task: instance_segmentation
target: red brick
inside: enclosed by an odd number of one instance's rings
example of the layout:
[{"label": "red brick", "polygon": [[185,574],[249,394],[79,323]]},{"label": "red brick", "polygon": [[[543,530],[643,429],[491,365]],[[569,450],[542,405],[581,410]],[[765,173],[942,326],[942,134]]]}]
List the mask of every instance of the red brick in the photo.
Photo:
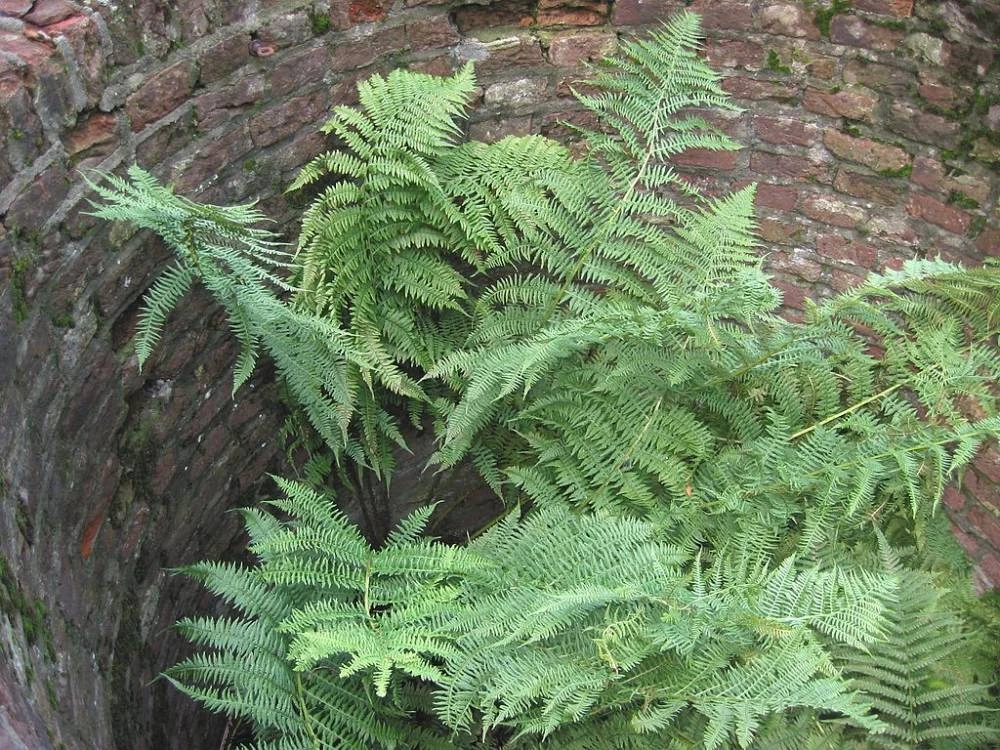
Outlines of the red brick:
[{"label": "red brick", "polygon": [[979,252],[988,257],[1000,257],[1000,228],[994,227],[986,227],[976,239],[975,246]]},{"label": "red brick", "polygon": [[914,157],[912,174],[910,176],[910,181],[929,190],[937,192],[941,187],[945,175],[944,167],[941,163],[928,157],[920,156]]},{"label": "red brick", "polygon": [[740,76],[732,76],[724,79],[721,86],[732,96],[737,99],[758,100],[772,99],[781,101],[797,99],[799,91],[797,86],[792,83],[781,83],[769,81],[762,81]]},{"label": "red brick", "polygon": [[34,25],[42,27],[57,23],[77,14],[76,10],[63,0],[36,0],[32,6],[31,11],[23,16],[23,20]]},{"label": "red brick", "polygon": [[992,445],[979,453],[974,462],[974,467],[994,484],[1000,484],[1000,453],[995,445]]},{"label": "red brick", "polygon": [[783,299],[782,303],[783,307],[801,311],[804,307],[805,301],[808,296],[806,290],[799,286],[786,280],[776,279],[771,284],[782,292]]},{"label": "red brick", "polygon": [[556,8],[547,10],[539,10],[537,16],[537,24],[544,26],[598,26],[605,22],[605,13],[589,9],[575,8]]},{"label": "red brick", "polygon": [[775,219],[761,219],[758,228],[761,238],[768,242],[773,242],[777,244],[792,244],[801,237],[803,229],[801,225],[793,222],[782,221]]},{"label": "red brick", "polygon": [[794,187],[777,185],[765,182],[757,185],[756,198],[756,205],[768,208],[787,211],[794,210],[798,197],[798,190]]},{"label": "red brick", "polygon": [[710,40],[704,44],[704,53],[707,60],[711,65],[718,67],[740,68],[753,71],[758,71],[762,69],[766,54],[762,46],[753,42],[738,40]]},{"label": "red brick", "polygon": [[407,42],[413,51],[443,47],[448,47],[458,43],[462,39],[447,15],[442,15],[415,20],[404,25]]},{"label": "red brick", "polygon": [[758,174],[772,179],[776,177],[785,178],[792,180],[820,180],[826,176],[827,170],[825,166],[799,156],[776,154],[760,151],[753,151],[750,156],[750,169]]},{"label": "red brick", "polygon": [[866,273],[860,269],[856,271],[840,269],[832,269],[829,273],[829,284],[838,292],[846,292],[860,285],[864,280]]},{"label": "red brick", "polygon": [[238,33],[224,39],[208,48],[199,59],[199,79],[202,84],[207,84],[218,80],[228,75],[239,68],[250,60],[249,52],[250,36],[245,33]]},{"label": "red brick", "polygon": [[908,213],[916,218],[920,218],[956,234],[963,234],[968,230],[972,220],[971,215],[959,209],[942,202],[930,196],[914,193],[910,197],[907,207]]},{"label": "red brick", "polygon": [[823,257],[834,261],[869,269],[874,268],[877,258],[876,248],[854,240],[849,239],[841,235],[822,234],[817,236],[816,241],[817,252]]},{"label": "red brick", "polygon": [[905,102],[897,101],[891,105],[886,125],[891,130],[913,140],[938,146],[953,147],[958,143],[961,128],[960,124],[935,114],[923,111]]},{"label": "red brick", "polygon": [[328,107],[326,92],[321,91],[287,100],[269,109],[256,113],[249,123],[250,135],[255,146],[260,147],[269,145],[285,138],[304,126],[308,127],[322,116]]},{"label": "red brick", "polygon": [[953,532],[957,541],[969,556],[974,557],[978,556],[979,552],[979,544],[976,538],[956,526],[953,526]]},{"label": "red brick", "polygon": [[881,51],[891,51],[896,49],[902,40],[904,35],[901,31],[867,23],[856,16],[838,15],[833,18],[830,25],[830,36],[833,43]]},{"label": "red brick", "polygon": [[976,531],[978,536],[982,537],[989,541],[991,546],[995,549],[1000,549],[1000,521],[997,517],[980,507],[976,506],[971,508],[966,512],[966,516],[972,526]]},{"label": "red brick", "polygon": [[953,486],[950,486],[945,489],[943,496],[943,501],[946,507],[952,511],[959,511],[965,506],[966,500],[965,495]]},{"label": "red brick", "polygon": [[474,4],[463,5],[457,8],[452,14],[459,31],[463,34],[473,30],[506,26],[527,26],[534,23],[535,5],[531,0],[498,0],[486,6]]},{"label": "red brick", "polygon": [[864,211],[858,207],[843,202],[825,195],[812,195],[805,198],[802,203],[802,213],[814,220],[834,226],[845,228],[855,228],[865,219],[866,215]]},{"label": "red brick", "polygon": [[760,17],[762,29],[768,33],[776,35],[816,40],[820,39],[820,32],[807,12],[799,6],[791,4],[779,4],[777,5],[769,5],[762,10]]},{"label": "red brick", "polygon": [[880,15],[890,15],[898,17],[908,17],[912,15],[913,7],[914,3],[913,0],[855,0],[853,5],[856,9]]},{"label": "red brick", "polygon": [[875,109],[878,103],[878,97],[871,91],[862,87],[841,90],[836,93],[825,93],[813,88],[807,89],[803,99],[803,105],[808,110],[832,117],[844,117],[849,119],[870,122],[874,120]]},{"label": "red brick", "polygon": [[405,33],[403,27],[396,27],[391,29],[384,29],[375,34],[354,41],[344,42],[334,45],[331,51],[330,66],[333,71],[344,71],[368,66],[384,55],[397,50],[405,46]]},{"label": "red brick", "polygon": [[760,139],[766,142],[783,145],[811,146],[816,142],[819,129],[814,125],[795,118],[783,118],[756,116],[753,121],[754,127]]},{"label": "red brick", "polygon": [[899,181],[883,177],[875,178],[850,170],[842,168],[837,172],[833,185],[837,191],[862,199],[885,205],[896,205],[903,191]]},{"label": "red brick", "polygon": [[844,66],[843,78],[846,83],[863,85],[873,89],[884,90],[900,96],[909,96],[911,87],[916,84],[916,76],[910,71],[888,65],[873,62],[860,58],[852,58],[845,61]]},{"label": "red brick", "polygon": [[613,13],[612,23],[616,25],[645,25],[661,20],[666,20],[675,12],[685,7],[685,3],[680,0],[615,0]]},{"label": "red brick", "polygon": [[0,0],[0,14],[5,15],[19,17],[30,11],[34,3],[32,0]]},{"label": "red brick", "polygon": [[824,135],[824,143],[831,152],[840,158],[860,163],[877,171],[894,171],[902,169],[910,164],[910,156],[904,151],[897,147],[862,138],[856,138],[829,128]]},{"label": "red brick", "polygon": [[265,84],[263,78],[255,76],[240,76],[232,85],[221,88],[214,88],[195,98],[193,102],[198,125],[203,130],[209,130],[244,111],[250,106],[261,100],[265,90]]},{"label": "red brick", "polygon": [[381,20],[387,13],[387,2],[383,0],[331,0],[330,13],[332,24],[336,29],[342,30],[361,23],[372,23]]},{"label": "red brick", "polygon": [[111,153],[118,141],[117,132],[117,118],[111,113],[94,113],[77,125],[64,139],[64,144],[67,153],[71,156],[83,155],[87,156],[104,155]]},{"label": "red brick", "polygon": [[190,61],[180,61],[148,79],[144,85],[126,100],[126,110],[131,121],[132,130],[137,133],[147,124],[154,122],[170,112],[185,101],[192,90],[194,70],[193,65]]},{"label": "red brick", "polygon": [[979,560],[976,566],[977,572],[991,588],[995,588],[1000,587],[1000,558],[993,552],[986,552]]},{"label": "red brick", "polygon": [[941,109],[953,109],[957,103],[956,93],[954,88],[936,83],[926,82],[920,84],[917,90],[920,97],[929,103]]},{"label": "red brick", "polygon": [[496,75],[503,76],[508,75],[513,67],[543,65],[545,61],[538,39],[531,36],[521,36],[506,46],[491,49],[487,58],[477,63],[476,71],[480,79]]},{"label": "red brick", "polygon": [[770,267],[774,270],[795,277],[811,284],[817,282],[822,274],[822,266],[804,250],[797,248],[787,252],[776,253],[770,256]]},{"label": "red brick", "polygon": [[716,0],[695,0],[688,6],[688,10],[700,14],[703,29],[750,30],[753,25],[752,11],[749,3],[720,2]]},{"label": "red brick", "polygon": [[674,164],[685,167],[697,167],[724,170],[730,170],[736,167],[740,152],[732,151],[716,151],[705,149],[690,149],[671,157]]},{"label": "red brick", "polygon": [[617,38],[614,34],[606,32],[563,32],[554,36],[550,43],[548,53],[549,61],[555,65],[567,67],[575,66],[586,61],[595,61],[609,55],[617,48]]},{"label": "red brick", "polygon": [[[285,56],[273,68],[270,79],[271,89],[275,94],[282,95],[322,81],[325,75],[330,72],[330,63],[329,52],[325,46],[320,46],[291,56]],[[234,88],[239,88],[243,81],[238,81]]]},{"label": "red brick", "polygon": [[229,165],[236,162],[252,150],[253,144],[245,126],[230,130],[219,137],[206,140],[197,151],[198,157],[193,160],[177,181],[178,192],[187,194],[195,191],[216,179],[219,173]]}]

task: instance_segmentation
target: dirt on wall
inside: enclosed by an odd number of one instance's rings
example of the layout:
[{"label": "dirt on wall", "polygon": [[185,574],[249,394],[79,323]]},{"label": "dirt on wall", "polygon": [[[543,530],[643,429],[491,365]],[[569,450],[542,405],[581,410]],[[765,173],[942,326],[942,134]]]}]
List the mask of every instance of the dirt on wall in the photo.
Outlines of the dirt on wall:
[{"label": "dirt on wall", "polygon": [[[763,250],[793,316],[805,298],[848,288],[868,271],[932,254],[973,263],[1000,254],[1000,63],[996,58],[1000,2],[891,0],[720,0],[498,0],[492,3],[439,0],[92,0],[0,0],[0,746],[3,750],[217,748],[223,727],[153,679],[184,649],[167,627],[179,614],[210,606],[197,590],[163,571],[200,558],[236,555],[243,539],[230,509],[267,492],[265,473],[280,461],[280,408],[266,371],[232,399],[227,376],[236,351],[217,309],[197,292],[175,315],[154,359],[140,372],[128,343],[142,295],[168,257],[156,239],[90,218],[80,169],[115,171],[136,161],[192,199],[224,203],[260,198],[263,210],[287,228],[296,210],[280,192],[298,167],[324,147],[316,128],[334,103],[352,102],[356,81],[395,66],[446,74],[467,60],[476,60],[481,92],[468,129],[479,139],[533,131],[566,138],[563,122],[580,120],[568,90],[587,62],[613,51],[622,35],[638,34],[684,6],[704,14],[705,53],[745,111],[716,121],[747,148],[733,153],[686,152],[677,162],[700,186],[721,190],[756,180]],[[946,499],[960,541],[975,559],[981,586],[1000,584],[1000,453],[987,452]]]}]

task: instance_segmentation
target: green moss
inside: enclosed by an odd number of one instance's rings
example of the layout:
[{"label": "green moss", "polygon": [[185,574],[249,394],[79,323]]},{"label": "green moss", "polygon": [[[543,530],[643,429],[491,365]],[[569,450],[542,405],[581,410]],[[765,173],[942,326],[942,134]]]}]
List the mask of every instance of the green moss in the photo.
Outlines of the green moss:
[{"label": "green moss", "polygon": [[884,28],[901,31],[907,29],[907,23],[901,19],[879,18],[868,18],[869,22],[877,26]]},{"label": "green moss", "polygon": [[71,328],[75,327],[75,321],[71,314],[63,312],[52,316],[51,321],[53,325],[58,328]]},{"label": "green moss", "polygon": [[960,208],[973,210],[980,208],[980,204],[975,200],[968,196],[956,190],[952,190],[949,194],[947,202]]},{"label": "green moss", "polygon": [[28,302],[26,292],[27,277],[32,265],[30,257],[23,256],[15,258],[12,266],[9,286],[12,297],[12,312],[14,320],[18,323],[24,322],[28,315]]},{"label": "green moss", "polygon": [[968,236],[973,238],[977,237],[983,230],[987,224],[987,220],[985,216],[977,216],[973,218],[968,231]]},{"label": "green moss", "polygon": [[10,137],[15,140],[19,141],[25,139],[25,132],[15,127],[10,132]]},{"label": "green moss", "polygon": [[829,37],[830,31],[830,24],[833,17],[837,15],[849,12],[853,5],[852,0],[832,0],[828,6],[818,8],[814,15],[814,22],[823,37]]},{"label": "green moss", "polygon": [[331,18],[329,14],[315,13],[317,14],[310,14],[310,19],[312,30],[315,35],[320,35],[326,33],[331,27]]},{"label": "green moss", "polygon": [[790,66],[783,64],[779,56],[775,50],[771,49],[767,53],[766,66],[767,70],[777,73],[788,74],[792,72]]},{"label": "green moss", "polygon": [[908,164],[898,169],[888,169],[879,171],[879,174],[886,177],[897,178],[908,178],[912,173],[913,168],[912,164]]},{"label": "green moss", "polygon": [[855,138],[861,137],[861,133],[860,128],[856,125],[849,121],[844,121],[841,126],[841,131]]},{"label": "green moss", "polygon": [[242,166],[244,171],[249,172],[254,172],[258,166],[257,161],[251,158],[245,160]]}]

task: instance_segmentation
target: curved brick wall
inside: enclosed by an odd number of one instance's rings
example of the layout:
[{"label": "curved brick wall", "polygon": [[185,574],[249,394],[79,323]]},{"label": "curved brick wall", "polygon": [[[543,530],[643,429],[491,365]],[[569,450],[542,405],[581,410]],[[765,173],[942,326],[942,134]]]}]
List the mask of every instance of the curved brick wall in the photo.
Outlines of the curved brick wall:
[{"label": "curved brick wall", "polygon": [[[167,255],[155,241],[88,218],[79,168],[114,170],[135,160],[192,197],[223,203],[255,198],[281,223],[295,213],[279,190],[323,142],[315,132],[331,103],[351,101],[356,80],[398,65],[444,74],[466,59],[476,59],[483,92],[469,129],[482,139],[531,131],[563,136],[559,121],[579,117],[566,93],[583,62],[613,49],[617,40],[686,5],[705,14],[706,54],[747,110],[721,123],[748,148],[730,155],[691,153],[679,160],[693,179],[711,189],[758,180],[761,229],[770,263],[793,311],[807,294],[822,295],[851,286],[865,271],[927,253],[975,262],[1000,253],[1000,218],[997,213],[1000,157],[1000,64],[994,62],[1000,3],[879,0],[812,2],[625,0],[501,0],[492,4],[421,0],[248,0],[97,0],[77,5],[58,0],[0,0],[0,749],[218,748],[223,728],[150,680],[181,653],[166,626],[198,603],[196,592],[161,569],[234,551],[240,539],[227,507],[252,499],[276,456],[274,406],[265,374],[233,402],[225,385],[234,350],[211,303],[197,294],[177,315],[152,364],[139,373],[127,346],[139,299]],[[1000,585],[1000,454],[991,452],[946,497],[960,539],[976,560],[980,585]]]}]

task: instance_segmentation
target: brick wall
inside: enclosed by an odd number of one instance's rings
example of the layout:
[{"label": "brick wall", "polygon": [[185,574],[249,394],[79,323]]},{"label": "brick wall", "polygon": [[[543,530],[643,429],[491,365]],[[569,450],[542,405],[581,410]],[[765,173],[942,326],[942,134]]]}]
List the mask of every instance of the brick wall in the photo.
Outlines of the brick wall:
[{"label": "brick wall", "polygon": [[[726,87],[747,109],[719,122],[747,148],[732,154],[689,153],[677,160],[696,182],[713,191],[756,180],[763,249],[793,314],[807,295],[822,296],[850,287],[867,272],[916,256],[937,254],[974,263],[1000,253],[1000,63],[995,62],[1000,3],[887,0],[768,2],[761,0],[499,0],[491,4],[429,0],[129,0],[94,0],[76,5],[60,0],[0,0],[0,665],[0,748],[216,748],[221,729],[151,679],[182,652],[165,627],[199,600],[195,591],[163,573],[161,568],[225,553],[240,542],[236,524],[223,510],[253,497],[276,456],[274,402],[266,376],[232,400],[225,383],[234,352],[216,308],[198,294],[177,314],[154,361],[140,374],[127,346],[140,297],[168,255],[155,240],[89,218],[81,169],[118,170],[134,160],[196,199],[227,203],[254,198],[284,227],[296,210],[280,192],[297,168],[324,145],[315,130],[332,104],[352,101],[357,80],[397,65],[441,74],[476,59],[482,91],[469,130],[480,139],[533,131],[565,137],[562,121],[582,117],[567,94],[585,62],[613,50],[618,40],[685,6],[705,14],[706,57],[726,75]],[[975,559],[980,585],[1000,585],[1000,454],[992,450],[946,496],[958,537]]]}]

